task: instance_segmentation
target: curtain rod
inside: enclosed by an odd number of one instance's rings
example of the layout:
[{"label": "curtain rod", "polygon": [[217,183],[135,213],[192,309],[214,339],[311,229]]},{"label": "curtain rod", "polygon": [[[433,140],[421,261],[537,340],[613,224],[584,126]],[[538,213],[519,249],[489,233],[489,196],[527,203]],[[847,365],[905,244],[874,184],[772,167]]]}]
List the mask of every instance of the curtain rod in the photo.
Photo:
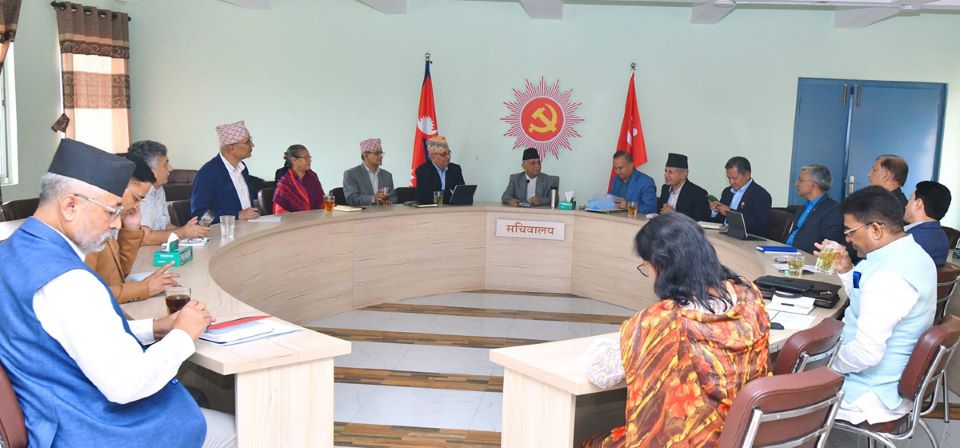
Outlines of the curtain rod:
[{"label": "curtain rod", "polygon": [[[59,2],[53,1],[49,4],[53,7],[65,10],[67,6],[67,2]],[[92,10],[85,10],[84,13],[92,13]],[[106,17],[106,13],[102,14],[101,13],[101,17]],[[133,20],[128,16],[128,22]],[[73,8],[72,11],[77,11],[77,9]],[[115,12],[111,11],[112,12],[115,14]],[[115,16],[112,18],[116,18]],[[84,7],[87,8],[89,7]]]}]

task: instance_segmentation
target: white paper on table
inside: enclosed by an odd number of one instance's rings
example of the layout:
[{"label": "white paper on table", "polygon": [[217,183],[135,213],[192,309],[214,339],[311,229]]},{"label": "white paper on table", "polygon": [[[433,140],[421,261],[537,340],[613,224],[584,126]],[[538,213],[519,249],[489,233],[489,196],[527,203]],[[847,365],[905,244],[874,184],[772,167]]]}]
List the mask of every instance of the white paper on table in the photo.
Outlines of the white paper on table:
[{"label": "white paper on table", "polygon": [[781,324],[786,330],[803,330],[811,327],[815,319],[815,316],[807,315],[801,315],[783,312],[778,312],[771,321]]},{"label": "white paper on table", "polygon": [[281,222],[281,215],[264,215],[266,216],[261,216],[255,219],[250,220],[247,222],[258,223],[277,223]]},{"label": "white paper on table", "polygon": [[129,282],[134,282],[146,280],[144,279],[153,273],[151,272],[138,272],[136,273],[132,273],[128,275],[126,280]]},{"label": "white paper on table", "polygon": [[[787,271],[788,267],[787,263],[771,263],[771,266],[775,269],[779,271]],[[813,265],[806,265],[806,263],[803,267],[803,271],[807,272],[816,273],[822,272]]]}]

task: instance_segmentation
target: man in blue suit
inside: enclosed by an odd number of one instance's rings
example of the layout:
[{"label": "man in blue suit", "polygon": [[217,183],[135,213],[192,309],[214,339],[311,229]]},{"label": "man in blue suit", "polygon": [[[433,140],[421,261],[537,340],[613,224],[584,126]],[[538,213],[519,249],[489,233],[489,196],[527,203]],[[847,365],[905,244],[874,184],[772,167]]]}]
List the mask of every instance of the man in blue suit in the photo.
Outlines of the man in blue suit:
[{"label": "man in blue suit", "polygon": [[814,243],[819,243],[826,239],[842,243],[844,242],[843,216],[836,201],[827,195],[832,185],[832,177],[828,168],[818,164],[811,164],[801,168],[799,176],[795,183],[795,187],[798,194],[806,199],[806,204],[798,209],[794,218],[793,228],[786,239],[786,244],[806,252],[812,253],[815,249]]},{"label": "man in blue suit", "polygon": [[754,234],[761,233],[766,229],[772,203],[771,194],[752,179],[752,169],[749,160],[740,156],[736,156],[729,159],[725,166],[729,186],[722,191],[720,201],[710,201],[711,215],[710,220],[716,222],[724,222],[728,211],[732,210],[743,214],[747,232]]},{"label": "man in blue suit", "polygon": [[931,181],[923,181],[918,183],[905,208],[904,221],[908,223],[905,227],[906,233],[913,236],[914,240],[929,254],[938,268],[946,263],[949,250],[949,243],[945,233],[939,221],[946,213],[949,208],[951,200],[951,193],[947,187],[937,182]]},{"label": "man in blue suit", "polygon": [[191,199],[191,215],[197,217],[201,216],[208,211],[213,215],[213,223],[219,222],[219,216],[232,215],[241,220],[256,219],[259,215],[258,209],[252,206],[256,192],[255,181],[242,161],[251,156],[254,143],[243,121],[216,126],[216,130],[220,145],[220,153],[202,166],[195,177]]}]

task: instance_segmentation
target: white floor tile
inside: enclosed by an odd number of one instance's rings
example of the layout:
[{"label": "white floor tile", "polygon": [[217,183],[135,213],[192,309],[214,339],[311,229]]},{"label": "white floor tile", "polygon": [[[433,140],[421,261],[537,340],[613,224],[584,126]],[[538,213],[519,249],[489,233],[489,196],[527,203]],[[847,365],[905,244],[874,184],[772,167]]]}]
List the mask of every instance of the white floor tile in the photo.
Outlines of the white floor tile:
[{"label": "white floor tile", "polygon": [[[352,329],[416,332],[425,332],[432,321],[438,317],[438,315],[413,313],[403,313],[357,310],[329,317],[312,322],[306,326]],[[349,313],[351,316],[342,316]]]},{"label": "white floor tile", "polygon": [[399,370],[472,375],[491,375],[496,365],[489,360],[489,349],[474,348],[418,345],[413,345],[393,369]]},{"label": "white floor tile", "polygon": [[335,366],[340,367],[362,368],[373,369],[397,369],[397,365],[410,349],[417,346],[406,344],[384,343],[361,341],[355,341],[351,343],[352,349],[350,354],[334,358]]},{"label": "white floor tile", "polygon": [[482,397],[469,429],[474,430],[500,432],[502,427],[502,393],[486,392]]},{"label": "white floor tile", "polygon": [[334,420],[338,422],[348,422],[353,421],[354,417],[362,406],[376,391],[381,386],[373,385],[350,384],[344,383],[334,383]]},{"label": "white floor tile", "polygon": [[[517,319],[514,323],[513,327],[507,336],[513,338],[520,338],[553,341],[584,337],[594,335],[593,324],[584,323],[548,321],[526,320]],[[618,326],[610,326],[613,330],[604,331],[596,334],[606,333],[612,331],[617,331]]]},{"label": "white floor tile", "polygon": [[377,386],[377,390],[354,415],[350,421],[358,423],[458,429],[468,429],[479,405],[483,392],[401,387]]},{"label": "white floor tile", "polygon": [[430,324],[421,331],[429,333],[452,334],[470,336],[503,337],[509,333],[513,324],[514,319],[504,318],[483,318],[464,316],[444,316],[438,315]]}]

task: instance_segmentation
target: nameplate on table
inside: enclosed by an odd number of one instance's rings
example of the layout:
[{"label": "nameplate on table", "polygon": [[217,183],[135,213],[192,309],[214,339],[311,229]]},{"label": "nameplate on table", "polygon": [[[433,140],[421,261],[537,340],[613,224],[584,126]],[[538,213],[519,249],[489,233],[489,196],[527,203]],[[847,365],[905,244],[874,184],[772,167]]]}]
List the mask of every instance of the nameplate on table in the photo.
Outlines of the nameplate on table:
[{"label": "nameplate on table", "polygon": [[564,240],[565,223],[561,222],[545,221],[514,220],[512,219],[497,219],[496,226],[496,237],[502,237],[536,239],[560,240]]}]

